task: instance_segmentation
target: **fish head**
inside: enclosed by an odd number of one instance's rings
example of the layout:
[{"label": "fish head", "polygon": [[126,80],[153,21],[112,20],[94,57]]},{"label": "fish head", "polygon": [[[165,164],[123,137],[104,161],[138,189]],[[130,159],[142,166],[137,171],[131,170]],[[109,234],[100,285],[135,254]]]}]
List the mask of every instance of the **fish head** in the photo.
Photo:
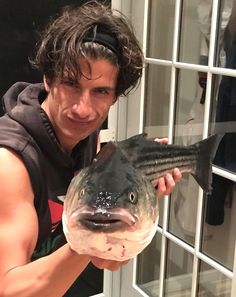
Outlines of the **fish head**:
[{"label": "fish head", "polygon": [[64,203],[63,222],[64,231],[67,239],[75,249],[80,253],[85,252],[103,258],[119,260],[124,260],[132,257],[139,253],[150,241],[155,233],[158,216],[158,206],[155,189],[142,173],[135,168],[119,150],[114,152],[107,158],[97,159],[88,167],[82,170],[72,181],[68,189]]}]

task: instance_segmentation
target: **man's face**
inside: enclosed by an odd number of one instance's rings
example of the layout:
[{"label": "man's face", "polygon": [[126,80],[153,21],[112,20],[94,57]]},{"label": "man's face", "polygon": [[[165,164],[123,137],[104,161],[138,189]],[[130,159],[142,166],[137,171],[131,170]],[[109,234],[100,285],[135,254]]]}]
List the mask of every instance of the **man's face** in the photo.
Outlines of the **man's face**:
[{"label": "man's face", "polygon": [[48,96],[42,104],[42,108],[46,111],[52,123],[58,138],[64,149],[70,150],[80,141],[85,138],[99,127],[107,117],[110,106],[115,102],[116,96],[116,88],[118,73],[118,67],[105,60],[95,60],[89,59],[91,69],[90,73],[87,63],[84,59],[81,59],[80,64],[83,75],[75,82],[65,78],[63,82],[54,81],[49,86],[45,81],[45,87],[48,92]]}]

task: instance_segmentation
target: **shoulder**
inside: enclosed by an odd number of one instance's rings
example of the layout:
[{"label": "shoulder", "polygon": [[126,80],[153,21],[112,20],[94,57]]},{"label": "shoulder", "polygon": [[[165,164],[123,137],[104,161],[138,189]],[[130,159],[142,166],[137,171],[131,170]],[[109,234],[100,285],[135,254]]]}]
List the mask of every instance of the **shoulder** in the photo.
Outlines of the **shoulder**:
[{"label": "shoulder", "polygon": [[33,195],[29,175],[24,163],[19,155],[14,151],[7,148],[0,147],[0,181],[1,179],[0,188],[0,194],[5,193],[17,195],[18,191],[22,191],[27,192],[27,197],[33,197]]},{"label": "shoulder", "polygon": [[16,210],[22,215],[24,210],[27,208],[34,209],[34,195],[31,184],[30,178],[27,170],[23,162],[19,156],[14,152],[6,148],[0,148],[0,186],[0,215],[2,219],[4,218],[8,221],[8,217],[12,217]]},{"label": "shoulder", "polygon": [[1,160],[0,172],[4,171],[3,170],[3,167],[8,166],[8,171],[16,171],[20,169],[24,169],[25,167],[20,155],[13,150],[8,148],[2,147],[0,147],[0,162]]}]

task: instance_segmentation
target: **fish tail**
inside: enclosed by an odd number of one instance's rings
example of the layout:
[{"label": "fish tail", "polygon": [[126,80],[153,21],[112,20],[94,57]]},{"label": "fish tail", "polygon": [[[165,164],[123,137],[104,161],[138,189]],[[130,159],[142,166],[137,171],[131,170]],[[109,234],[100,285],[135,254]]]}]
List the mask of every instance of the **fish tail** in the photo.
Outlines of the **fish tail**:
[{"label": "fish tail", "polygon": [[212,163],[216,153],[219,144],[223,136],[223,135],[219,134],[215,134],[215,135],[209,137],[193,145],[198,148],[199,153],[198,160],[196,165],[196,169],[194,173],[192,173],[193,176],[201,187],[206,193],[210,194],[212,189]]}]

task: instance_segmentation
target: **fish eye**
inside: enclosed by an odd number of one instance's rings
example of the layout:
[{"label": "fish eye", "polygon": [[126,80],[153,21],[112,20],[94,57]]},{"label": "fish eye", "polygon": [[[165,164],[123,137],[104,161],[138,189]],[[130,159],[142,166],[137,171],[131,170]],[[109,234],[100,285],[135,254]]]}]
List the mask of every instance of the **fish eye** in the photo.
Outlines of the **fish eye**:
[{"label": "fish eye", "polygon": [[135,203],[137,202],[137,198],[135,193],[131,191],[128,193],[128,195],[129,201],[134,204]]},{"label": "fish eye", "polygon": [[80,191],[80,197],[82,198],[85,194],[85,189],[83,187]]}]

